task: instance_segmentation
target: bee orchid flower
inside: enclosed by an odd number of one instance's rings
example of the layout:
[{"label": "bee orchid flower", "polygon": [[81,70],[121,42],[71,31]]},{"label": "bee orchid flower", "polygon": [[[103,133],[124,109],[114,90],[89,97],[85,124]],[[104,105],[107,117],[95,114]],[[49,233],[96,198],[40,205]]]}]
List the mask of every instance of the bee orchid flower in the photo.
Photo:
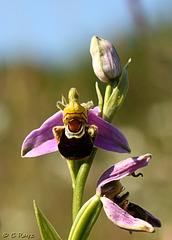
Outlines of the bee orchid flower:
[{"label": "bee orchid flower", "polygon": [[123,229],[131,231],[137,231],[154,232],[154,227],[161,227],[160,221],[153,216],[147,211],[135,204],[130,202],[127,199],[129,195],[129,191],[121,195],[121,193],[124,189],[120,181],[123,178],[129,175],[138,176],[134,172],[138,169],[146,166],[149,162],[151,158],[151,154],[147,154],[139,157],[129,158],[118,163],[113,166],[106,171],[101,177],[98,182],[97,187],[96,195],[100,197],[104,209],[107,216],[114,224]]},{"label": "bee orchid flower", "polygon": [[104,149],[104,150],[122,153],[131,152],[127,141],[124,135],[115,127],[98,116],[100,111],[99,107],[91,108],[93,105],[92,101],[87,103],[79,104],[78,100],[79,96],[75,88],[71,88],[68,95],[69,101],[67,105],[65,101],[56,103],[61,110],[56,113],[45,121],[40,128],[33,130],[26,138],[23,143],[21,153],[22,157],[33,157],[45,154],[59,150],[60,154],[65,158],[71,160],[75,160],[87,158],[91,153],[93,147]]}]

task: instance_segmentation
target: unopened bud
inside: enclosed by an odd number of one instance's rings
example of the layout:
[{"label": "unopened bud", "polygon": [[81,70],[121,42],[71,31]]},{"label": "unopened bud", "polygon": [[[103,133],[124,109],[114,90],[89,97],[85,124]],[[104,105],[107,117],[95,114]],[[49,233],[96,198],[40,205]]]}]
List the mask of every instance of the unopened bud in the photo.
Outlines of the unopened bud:
[{"label": "unopened bud", "polygon": [[121,65],[119,57],[115,49],[111,43],[106,40],[98,38],[97,36],[93,36],[91,42],[90,47],[90,51],[92,58],[92,63],[94,71],[97,77],[103,82],[108,83],[113,79],[120,77],[121,73],[122,73],[121,69]]}]

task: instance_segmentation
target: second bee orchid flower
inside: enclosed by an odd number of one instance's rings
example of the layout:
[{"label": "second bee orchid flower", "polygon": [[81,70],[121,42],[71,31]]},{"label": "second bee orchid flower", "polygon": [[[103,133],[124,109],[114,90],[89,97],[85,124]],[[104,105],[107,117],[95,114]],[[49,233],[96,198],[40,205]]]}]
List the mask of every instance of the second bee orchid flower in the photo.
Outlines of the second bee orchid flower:
[{"label": "second bee orchid flower", "polygon": [[138,157],[129,158],[118,163],[113,166],[103,173],[98,182],[96,192],[97,195],[100,196],[101,202],[103,203],[103,207],[107,216],[114,224],[123,229],[131,231],[136,231],[155,232],[154,227],[161,227],[161,222],[150,213],[139,206],[135,204],[130,202],[127,199],[129,195],[129,192],[121,195],[121,194],[124,189],[120,181],[120,180],[129,175],[132,175],[136,177],[141,174],[135,175],[134,173],[137,169],[142,168],[148,165],[148,164],[151,159],[151,154],[146,154]]}]

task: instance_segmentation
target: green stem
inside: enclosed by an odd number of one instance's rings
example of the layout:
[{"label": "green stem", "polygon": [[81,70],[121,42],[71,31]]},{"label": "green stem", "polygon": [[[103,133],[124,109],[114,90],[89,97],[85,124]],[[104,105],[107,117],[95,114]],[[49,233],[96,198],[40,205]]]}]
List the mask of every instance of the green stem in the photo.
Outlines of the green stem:
[{"label": "green stem", "polygon": [[89,171],[96,153],[97,149],[95,148],[94,147],[91,156],[86,160],[82,162],[78,172],[77,175],[75,182],[75,186],[73,194],[73,220],[74,222],[75,218],[77,215],[82,206],[82,202],[84,190],[85,185]]},{"label": "green stem", "polygon": [[67,160],[67,162],[68,166],[72,181],[72,186],[74,190],[75,188],[75,183],[76,179],[80,164],[79,165],[79,161],[71,160]]}]

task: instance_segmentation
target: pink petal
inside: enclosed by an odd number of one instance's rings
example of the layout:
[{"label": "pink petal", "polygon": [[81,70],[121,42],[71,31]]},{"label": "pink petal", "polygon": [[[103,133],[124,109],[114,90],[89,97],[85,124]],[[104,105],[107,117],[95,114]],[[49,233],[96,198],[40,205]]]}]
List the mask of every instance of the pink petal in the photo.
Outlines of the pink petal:
[{"label": "pink petal", "polygon": [[138,169],[147,166],[151,158],[151,154],[146,154],[138,157],[129,158],[125,160],[119,162],[113,166],[106,170],[100,178],[97,185],[97,192],[100,196],[101,194],[101,187],[110,182],[114,181],[119,180],[131,174]]},{"label": "pink petal", "polygon": [[59,111],[49,118],[42,124],[40,128],[33,130],[26,138],[23,143],[21,153],[22,157],[33,157],[45,154],[56,151],[58,150],[56,141],[53,134],[52,130],[54,126],[63,126],[63,120],[62,122],[63,115],[62,111]]},{"label": "pink petal", "polygon": [[98,128],[98,133],[95,141],[94,144],[95,147],[103,149],[109,151],[117,152],[122,153],[130,152],[130,150],[126,137],[115,127],[111,124],[104,120],[98,116],[98,109],[94,109],[89,111],[88,120],[88,124],[91,125],[96,125]]},{"label": "pink petal", "polygon": [[115,203],[109,199],[105,197],[101,197],[101,200],[103,204],[103,207],[108,218],[116,225],[121,228],[131,231],[141,231],[150,232],[154,232],[154,229],[152,225],[145,221],[138,218],[135,218],[128,213],[120,207]]}]

